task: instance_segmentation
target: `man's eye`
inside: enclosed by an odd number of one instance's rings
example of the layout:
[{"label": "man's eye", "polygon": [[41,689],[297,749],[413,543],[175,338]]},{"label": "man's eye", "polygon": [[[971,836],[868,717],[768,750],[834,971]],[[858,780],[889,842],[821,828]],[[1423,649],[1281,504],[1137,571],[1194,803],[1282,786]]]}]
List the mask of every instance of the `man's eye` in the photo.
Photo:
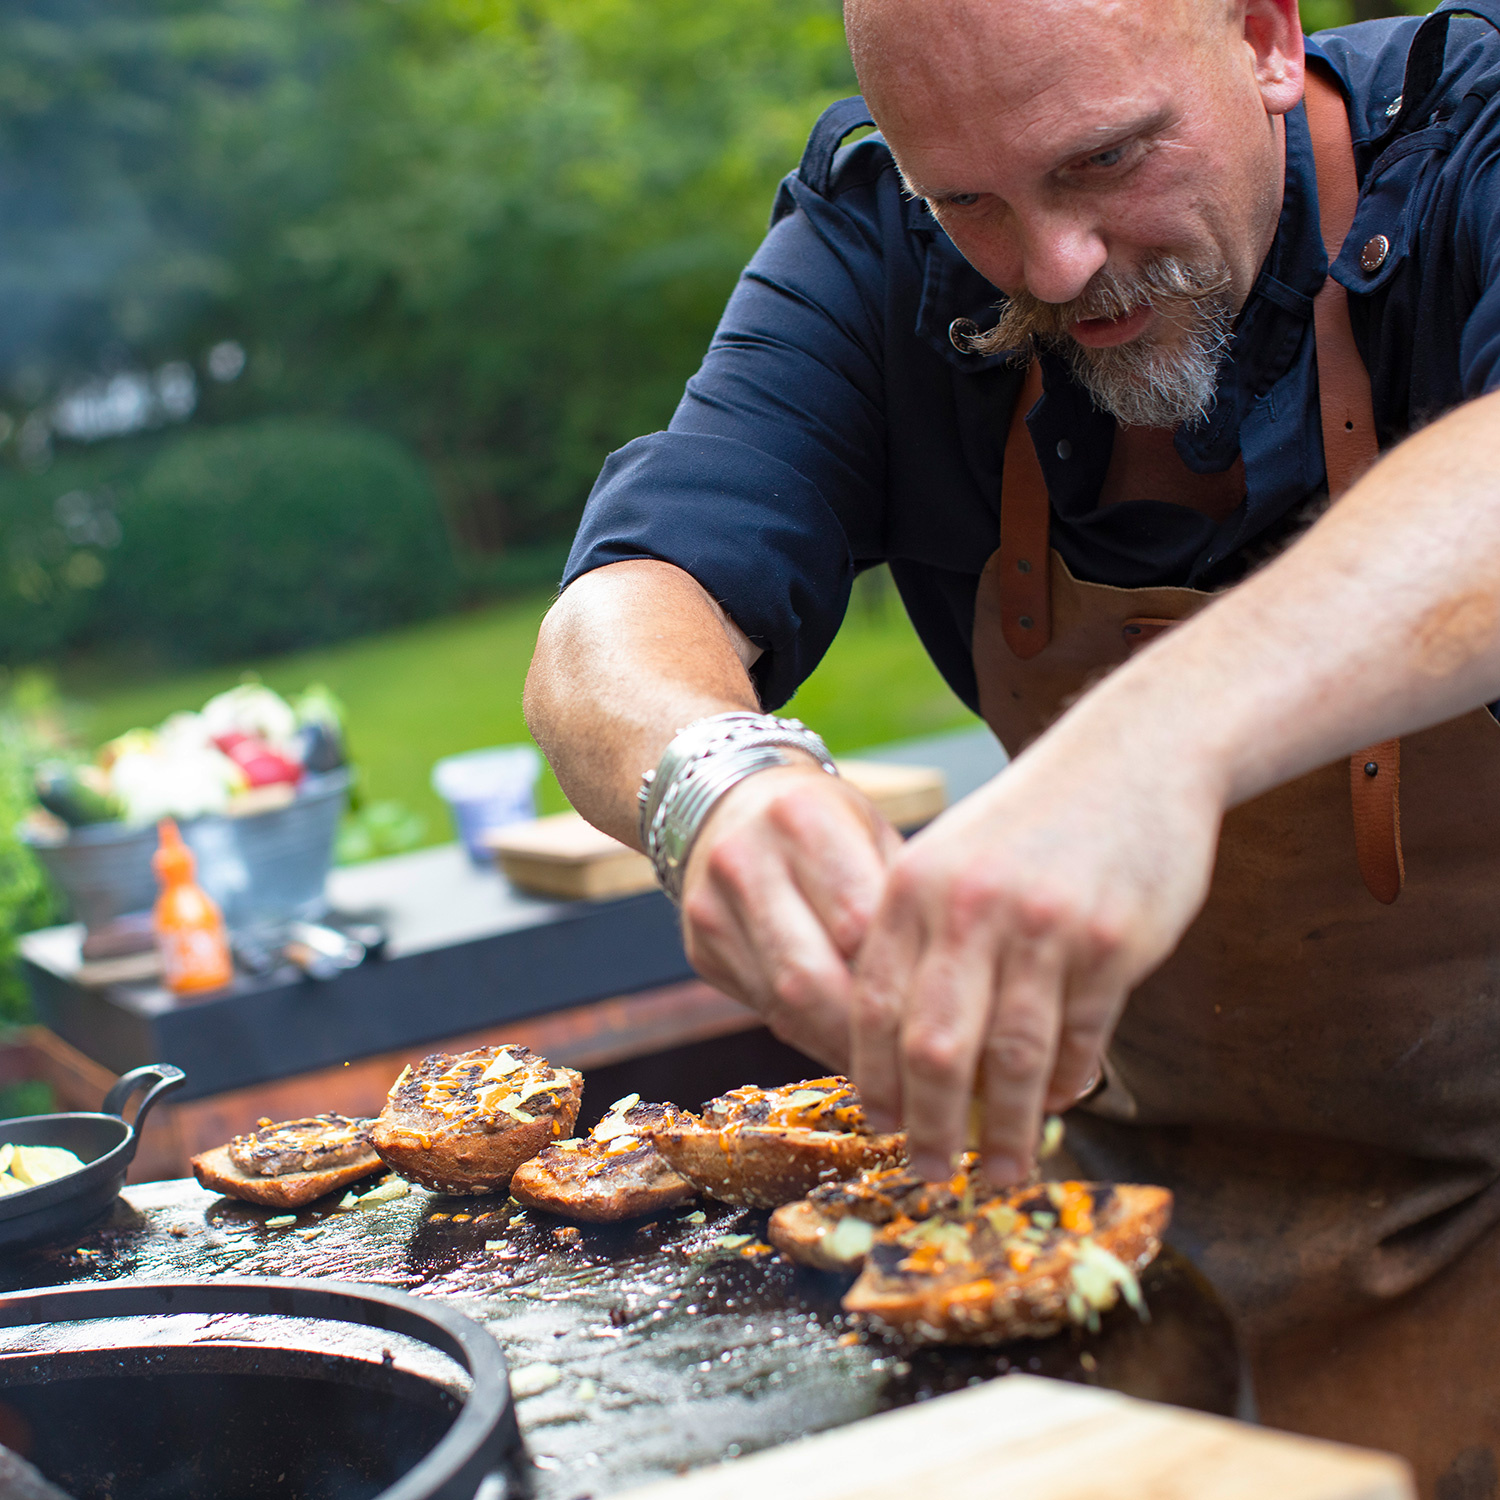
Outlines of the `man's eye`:
[{"label": "man's eye", "polygon": [[1124,158],[1126,149],[1123,145],[1102,151],[1091,156],[1086,159],[1086,166],[1100,168],[1109,168],[1119,164]]},{"label": "man's eye", "polygon": [[948,196],[944,201],[946,206],[964,207],[974,205],[979,199],[979,193],[961,193]]}]

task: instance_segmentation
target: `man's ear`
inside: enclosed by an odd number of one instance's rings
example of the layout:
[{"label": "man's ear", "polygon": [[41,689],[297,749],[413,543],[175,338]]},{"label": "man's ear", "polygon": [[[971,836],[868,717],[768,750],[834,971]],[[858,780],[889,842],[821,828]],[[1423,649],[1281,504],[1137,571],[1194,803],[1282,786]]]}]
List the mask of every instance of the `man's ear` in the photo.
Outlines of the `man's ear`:
[{"label": "man's ear", "polygon": [[1283,115],[1295,107],[1303,96],[1305,64],[1298,0],[1243,0],[1244,40],[1252,55],[1257,83],[1268,114]]}]

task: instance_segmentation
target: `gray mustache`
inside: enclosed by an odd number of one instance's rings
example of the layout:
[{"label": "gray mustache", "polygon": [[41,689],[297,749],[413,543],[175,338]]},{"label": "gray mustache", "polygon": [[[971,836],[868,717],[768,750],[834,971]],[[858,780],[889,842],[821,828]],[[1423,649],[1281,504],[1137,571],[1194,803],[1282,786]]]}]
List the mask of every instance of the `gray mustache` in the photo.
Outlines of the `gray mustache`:
[{"label": "gray mustache", "polygon": [[1196,266],[1175,256],[1156,256],[1135,271],[1123,274],[1102,268],[1079,296],[1065,303],[1047,303],[1022,290],[999,304],[999,320],[993,328],[981,332],[972,324],[956,331],[969,353],[986,356],[1012,351],[1029,356],[1033,344],[1062,341],[1074,323],[1092,319],[1119,319],[1147,304],[1172,322],[1191,323],[1207,314],[1219,315],[1232,286],[1228,265]]}]

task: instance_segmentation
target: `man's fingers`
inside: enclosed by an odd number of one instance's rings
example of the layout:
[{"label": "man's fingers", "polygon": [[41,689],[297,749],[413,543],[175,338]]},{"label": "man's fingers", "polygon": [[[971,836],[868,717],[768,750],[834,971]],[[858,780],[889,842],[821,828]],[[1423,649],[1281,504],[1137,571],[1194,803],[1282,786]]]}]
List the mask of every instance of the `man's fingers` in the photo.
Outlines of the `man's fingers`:
[{"label": "man's fingers", "polygon": [[1102,1067],[1103,1054],[1108,1042],[1108,1022],[1123,1006],[1124,997],[1116,984],[1092,986],[1070,993],[1065,1014],[1066,1018],[1044,1106],[1047,1113],[1060,1113],[1071,1107],[1096,1086]]},{"label": "man's fingers", "polygon": [[1068,1109],[1096,1085],[1115,1022],[1125,1007],[1130,980],[1119,962],[1121,947],[1117,933],[1098,923],[1091,942],[1075,954],[1068,979],[1058,1051],[1045,1106],[1050,1113]]},{"label": "man's fingers", "polygon": [[848,966],[789,874],[786,859],[777,847],[750,840],[733,840],[711,850],[684,898],[683,936],[688,957],[698,972],[756,1008],[778,1036],[835,1069],[844,1069],[848,1060],[848,1020],[852,983]]},{"label": "man's fingers", "polygon": [[826,796],[827,787],[814,784],[793,789],[768,809],[768,821],[787,851],[788,862],[802,894],[845,960],[853,960],[883,895],[889,861],[901,840],[875,811],[841,786],[837,799]]},{"label": "man's fingers", "polygon": [[911,987],[913,969],[922,936],[916,912],[909,907],[891,914],[893,918],[874,931],[859,956],[851,1008],[851,1076],[858,1086],[871,1130],[894,1131],[904,1116],[900,1043],[904,999]]},{"label": "man's fingers", "polygon": [[949,1175],[955,1154],[963,1149],[967,1135],[970,1103],[990,1018],[994,986],[990,954],[978,944],[959,949],[944,947],[930,949],[918,962],[905,1003],[900,1045],[903,1108],[908,1128],[912,1169],[930,1180]]},{"label": "man's fingers", "polygon": [[1033,1163],[1048,1087],[1054,1075],[1062,1024],[1066,976],[1065,944],[1060,937],[1051,934],[1037,940],[1013,943],[1005,955],[998,977],[997,995],[983,1047],[981,1067],[983,1114],[980,1148],[985,1174],[998,1185],[1023,1180]]}]

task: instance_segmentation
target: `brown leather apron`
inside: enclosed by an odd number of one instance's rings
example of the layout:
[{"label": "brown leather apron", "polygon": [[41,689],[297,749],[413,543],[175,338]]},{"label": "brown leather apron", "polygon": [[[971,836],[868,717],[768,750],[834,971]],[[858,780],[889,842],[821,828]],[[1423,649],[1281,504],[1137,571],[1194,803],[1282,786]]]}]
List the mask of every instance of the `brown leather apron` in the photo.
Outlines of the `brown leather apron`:
[{"label": "brown leather apron", "polygon": [[[1392,743],[1302,777],[1231,811],[1224,823],[1208,902],[1172,957],[1132,994],[1107,1054],[1104,1088],[1070,1117],[1069,1154],[1085,1176],[1163,1182],[1178,1194],[1172,1240],[1195,1257],[1240,1317],[1254,1361],[1261,1412],[1271,1422],[1407,1452],[1429,1491],[1450,1500],[1491,1494],[1500,1429],[1500,1379],[1489,1376],[1489,1348],[1500,1347],[1500,1232],[1487,1234],[1500,1220],[1500,725],[1481,709],[1403,740],[1398,753]],[[1162,628],[1200,609],[1209,596],[1182,588],[1121,589],[1077,581],[1046,541],[1051,508],[1023,418],[1041,389],[1035,365],[1013,419],[1005,463],[1001,545],[980,578],[972,643],[983,716],[1009,751],[1017,754],[1089,686]],[[1336,498],[1374,450],[1368,378],[1350,373],[1347,303],[1331,277],[1315,316],[1330,489]],[[1331,261],[1352,217],[1354,185],[1342,99],[1332,85],[1310,80],[1308,106]],[[1461,1400],[1495,1386],[1495,1400]],[[1181,495],[1195,483],[1183,466]]]}]

